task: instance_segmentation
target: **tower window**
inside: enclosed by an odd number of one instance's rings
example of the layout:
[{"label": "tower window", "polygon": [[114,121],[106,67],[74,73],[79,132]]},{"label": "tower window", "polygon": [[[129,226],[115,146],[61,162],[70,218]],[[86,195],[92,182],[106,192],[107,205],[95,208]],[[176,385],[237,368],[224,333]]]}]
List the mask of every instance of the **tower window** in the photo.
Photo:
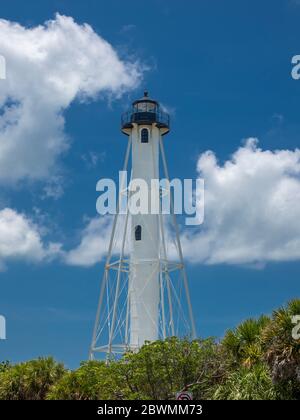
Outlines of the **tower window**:
[{"label": "tower window", "polygon": [[149,141],[149,130],[147,128],[143,128],[141,131],[141,143],[148,143]]},{"label": "tower window", "polygon": [[137,225],[135,228],[135,239],[136,241],[140,241],[141,239],[142,228],[141,225]]}]

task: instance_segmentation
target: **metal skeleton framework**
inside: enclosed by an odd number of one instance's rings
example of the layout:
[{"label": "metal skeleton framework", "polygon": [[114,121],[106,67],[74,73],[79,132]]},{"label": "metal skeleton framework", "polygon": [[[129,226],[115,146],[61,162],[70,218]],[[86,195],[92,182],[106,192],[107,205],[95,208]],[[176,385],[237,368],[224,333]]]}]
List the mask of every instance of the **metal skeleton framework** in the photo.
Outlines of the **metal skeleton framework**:
[{"label": "metal skeleton framework", "polygon": [[[130,303],[129,276],[131,265],[127,231],[130,223],[130,216],[128,208],[125,215],[120,215],[120,194],[114,218],[101,287],[89,356],[90,360],[94,360],[97,353],[105,353],[107,360],[127,351],[138,351],[129,342],[130,321],[129,310]],[[177,336],[195,338],[196,333],[190,297],[187,276],[184,264],[178,225],[174,211],[174,204],[172,195],[170,190],[170,220],[167,224],[165,219],[166,215],[162,214],[161,207],[158,215],[159,223],[159,284],[160,292],[159,315],[159,338],[164,339],[170,336]],[[159,146],[165,178],[170,181],[162,137],[159,136]],[[132,143],[132,139],[129,135],[123,171],[127,171]],[[123,185],[120,189],[127,192]],[[169,255],[171,249],[172,259]]]}]

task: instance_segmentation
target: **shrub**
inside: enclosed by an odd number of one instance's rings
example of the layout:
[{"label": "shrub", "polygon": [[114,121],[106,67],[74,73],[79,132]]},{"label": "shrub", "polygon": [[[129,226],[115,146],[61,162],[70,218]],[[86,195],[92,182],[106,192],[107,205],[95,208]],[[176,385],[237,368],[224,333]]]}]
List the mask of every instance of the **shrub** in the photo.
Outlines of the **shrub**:
[{"label": "shrub", "polygon": [[9,364],[4,370],[0,371],[0,399],[13,400],[44,400],[50,387],[61,378],[65,371],[64,367],[62,364],[55,362],[51,356],[47,358],[42,358],[10,366]]},{"label": "shrub", "polygon": [[277,399],[277,393],[274,387],[267,368],[264,364],[257,364],[250,368],[244,367],[230,373],[226,381],[215,390],[213,397],[213,399],[222,400],[273,400]]}]

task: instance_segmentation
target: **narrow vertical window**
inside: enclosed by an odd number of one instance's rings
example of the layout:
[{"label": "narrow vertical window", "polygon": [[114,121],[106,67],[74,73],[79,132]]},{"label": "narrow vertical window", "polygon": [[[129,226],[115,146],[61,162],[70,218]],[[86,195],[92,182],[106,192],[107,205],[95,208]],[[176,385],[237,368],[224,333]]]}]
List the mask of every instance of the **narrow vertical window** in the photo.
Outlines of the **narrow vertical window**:
[{"label": "narrow vertical window", "polygon": [[149,130],[147,128],[143,128],[141,131],[141,143],[148,143],[149,141]]},{"label": "narrow vertical window", "polygon": [[142,230],[141,225],[137,225],[135,228],[135,239],[136,241],[140,241],[141,239]]}]

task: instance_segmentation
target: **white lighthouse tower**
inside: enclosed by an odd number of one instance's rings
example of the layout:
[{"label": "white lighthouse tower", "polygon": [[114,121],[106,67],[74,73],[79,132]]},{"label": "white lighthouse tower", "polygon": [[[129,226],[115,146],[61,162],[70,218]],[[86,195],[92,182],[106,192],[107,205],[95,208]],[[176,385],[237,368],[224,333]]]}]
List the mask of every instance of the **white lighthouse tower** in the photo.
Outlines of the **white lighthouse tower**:
[{"label": "white lighthouse tower", "polygon": [[[147,188],[145,194],[140,194],[141,199],[146,201],[140,212],[133,212],[131,204],[133,197],[124,186],[120,189],[123,194],[128,193],[128,200],[125,215],[120,214],[122,194],[120,196],[114,220],[101,288],[89,358],[94,359],[97,352],[104,353],[109,357],[129,350],[136,351],[147,342],[165,338],[169,336],[183,336],[194,338],[196,334],[187,280],[171,191],[167,188],[155,195],[153,180],[160,180],[160,166],[164,167],[164,179],[169,180],[168,172],[163,143],[163,136],[169,132],[170,127],[168,114],[162,111],[158,102],[149,98],[145,91],[144,96],[140,99],[133,102],[131,110],[122,115],[121,129],[128,137],[128,142],[123,171],[127,171],[131,157],[131,185],[141,180]],[[164,216],[161,207],[161,198],[163,194],[169,195],[171,215]],[[162,159],[162,165],[160,165],[160,154]]]}]

